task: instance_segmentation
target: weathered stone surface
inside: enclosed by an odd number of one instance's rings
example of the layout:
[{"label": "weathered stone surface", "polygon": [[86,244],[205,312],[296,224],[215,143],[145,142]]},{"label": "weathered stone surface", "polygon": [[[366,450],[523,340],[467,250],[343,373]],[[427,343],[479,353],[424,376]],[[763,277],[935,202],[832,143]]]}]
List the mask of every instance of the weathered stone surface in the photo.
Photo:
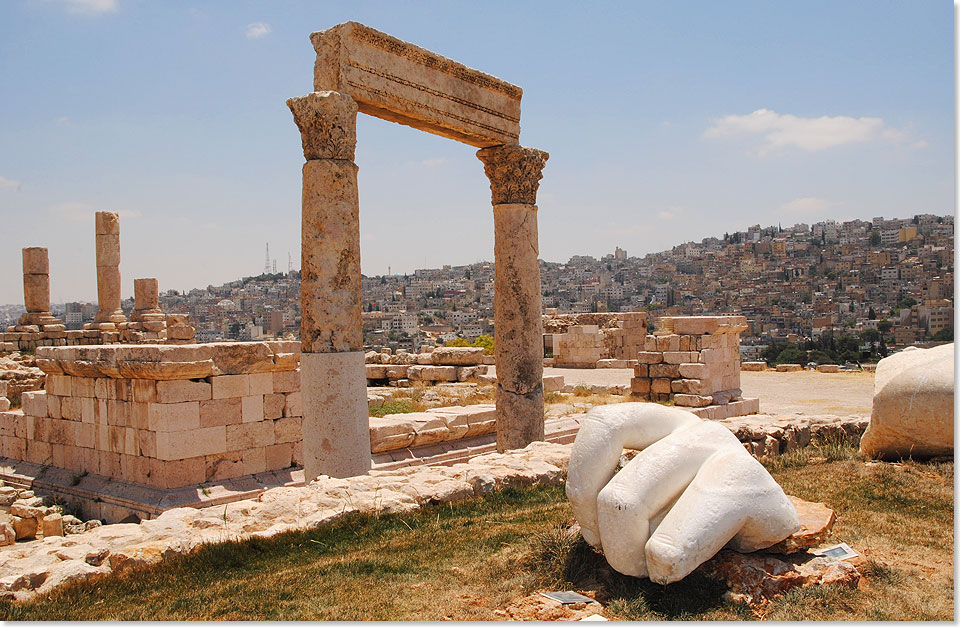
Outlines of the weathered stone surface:
[{"label": "weathered stone surface", "polygon": [[346,352],[362,350],[361,290],[359,217],[356,166],[350,161],[325,159],[306,162],[303,169],[302,228],[302,277],[301,290],[302,324],[301,331],[304,352]]},{"label": "weathered stone surface", "polygon": [[768,600],[780,596],[793,588],[814,585],[843,585],[856,588],[861,575],[851,563],[826,557],[814,557],[808,554],[799,554],[790,560],[763,553],[745,554],[725,550],[699,568],[706,576],[726,582],[730,589],[729,594],[732,600],[740,600],[751,606],[758,606]]},{"label": "weathered stone surface", "polygon": [[305,476],[311,479],[322,474],[337,477],[345,477],[366,474],[371,466],[368,408],[366,398],[363,352],[357,351],[344,353],[305,353],[301,355],[302,391],[304,408],[302,421]]},{"label": "weathered stone surface", "polygon": [[43,517],[42,522],[43,537],[47,538],[55,536],[63,536],[64,534],[62,516],[56,512]]},{"label": "weathered stone surface", "polygon": [[104,323],[118,324],[127,321],[121,309],[121,278],[119,268],[120,260],[119,217],[117,213],[99,211],[95,215],[96,261],[99,310],[94,320],[93,328]]},{"label": "weathered stone surface", "polygon": [[16,540],[29,539],[35,538],[39,527],[39,522],[37,518],[22,518],[15,516],[11,516],[11,523],[14,529]]},{"label": "weathered stone surface", "polygon": [[433,365],[447,366],[468,366],[481,364],[483,357],[483,348],[477,347],[437,347],[430,353],[431,359]]},{"label": "weathered stone surface", "polygon": [[353,162],[355,153],[357,104],[350,96],[335,90],[318,89],[312,93],[302,96],[288,99],[287,104],[301,133],[305,160],[330,159]]},{"label": "weathered stone surface", "polygon": [[314,90],[332,90],[350,95],[358,104],[361,112],[480,147],[518,143],[521,88],[356,22],[347,22],[310,35],[317,54],[314,75]]},{"label": "weathered stone surface", "polygon": [[457,382],[457,368],[453,366],[423,366],[417,365],[408,367],[407,377],[412,381],[431,381],[436,382],[440,381],[451,382]]},{"label": "weathered stone surface", "polygon": [[498,382],[497,404],[498,408],[498,450],[504,450],[526,446],[533,439],[523,441],[524,436],[540,440],[543,436],[542,339],[541,290],[538,260],[538,241],[535,205],[502,204],[494,206],[495,240],[495,297],[494,314],[498,340],[495,346]]},{"label": "weathered stone surface", "polygon": [[536,196],[543,169],[549,157],[548,153],[537,149],[514,145],[504,145],[479,150],[476,155],[484,164],[484,170],[490,182],[493,205],[536,205]]},{"label": "weathered stone surface", "polygon": [[134,287],[135,309],[136,313],[155,312],[159,312],[159,287],[157,278],[139,278],[134,280]]},{"label": "weathered stone surface", "polygon": [[544,402],[542,384],[528,394],[518,394],[508,391],[498,384],[496,398],[497,418],[496,422],[497,438],[497,449],[501,452],[522,448],[533,442],[544,439]]},{"label": "weathered stone surface", "polygon": [[906,456],[919,456],[952,455],[954,448],[954,343],[929,349],[909,348],[883,359],[878,363],[874,383],[873,408],[869,425],[860,442],[860,449],[863,454],[873,457],[896,458]]},{"label": "weathered stone surface", "polygon": [[823,543],[830,532],[836,520],[835,512],[822,503],[809,502],[790,495],[787,496],[797,511],[800,520],[801,528],[782,541],[766,549],[767,553],[774,553],[791,554],[810,547],[815,547]]}]

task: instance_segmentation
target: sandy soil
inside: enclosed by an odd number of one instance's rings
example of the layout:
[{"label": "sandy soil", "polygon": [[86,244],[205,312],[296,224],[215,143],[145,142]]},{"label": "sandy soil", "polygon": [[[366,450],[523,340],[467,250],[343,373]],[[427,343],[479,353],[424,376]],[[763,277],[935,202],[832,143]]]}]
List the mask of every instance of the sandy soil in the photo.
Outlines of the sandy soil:
[{"label": "sandy soil", "polygon": [[[870,416],[872,403],[874,374],[865,372],[828,374],[809,371],[782,373],[768,371],[764,372],[741,372],[741,386],[744,396],[760,398],[761,413],[772,414]],[[629,386],[633,369],[584,369],[544,368],[544,375],[564,375],[566,385],[616,385]],[[490,374],[495,374],[495,368],[491,367]]]}]

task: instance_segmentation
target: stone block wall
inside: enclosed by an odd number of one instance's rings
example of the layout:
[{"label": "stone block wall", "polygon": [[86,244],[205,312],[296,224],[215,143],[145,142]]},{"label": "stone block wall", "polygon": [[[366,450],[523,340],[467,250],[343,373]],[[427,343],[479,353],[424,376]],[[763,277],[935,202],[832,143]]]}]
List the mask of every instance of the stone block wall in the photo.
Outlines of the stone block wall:
[{"label": "stone block wall", "polygon": [[474,379],[487,373],[487,366],[483,364],[483,349],[476,347],[423,347],[419,353],[413,353],[400,349],[395,354],[389,349],[384,349],[380,352],[371,351],[365,354],[366,377],[369,386],[386,383],[392,386],[405,387],[417,381],[430,383],[453,382],[462,382]]},{"label": "stone block wall", "polygon": [[[548,316],[544,321],[545,332],[552,331],[553,363],[555,367],[595,368],[598,361],[613,360],[620,362],[634,360],[638,351],[643,350],[647,326],[645,312],[618,312],[620,313],[571,314]],[[611,365],[620,367],[621,363]]]},{"label": "stone block wall", "polygon": [[743,316],[694,316],[690,317],[664,317],[660,319],[660,328],[656,333],[646,336],[644,350],[637,352],[638,363],[634,368],[635,377],[631,379],[631,393],[644,399],[661,402],[671,400],[678,406],[691,407],[703,407],[741,400],[739,346],[739,334],[748,327]]},{"label": "stone block wall", "polygon": [[554,335],[553,346],[553,363],[555,367],[595,368],[597,361],[603,358],[604,351],[603,340],[603,335],[597,325],[577,325],[569,328],[566,333]]},{"label": "stone block wall", "polygon": [[46,390],[22,394],[22,410],[0,412],[0,454],[6,457],[149,486],[169,489],[286,468],[302,462],[302,404],[299,385],[299,342],[257,342],[172,346],[123,346],[40,348],[37,353],[38,366],[47,374]]}]

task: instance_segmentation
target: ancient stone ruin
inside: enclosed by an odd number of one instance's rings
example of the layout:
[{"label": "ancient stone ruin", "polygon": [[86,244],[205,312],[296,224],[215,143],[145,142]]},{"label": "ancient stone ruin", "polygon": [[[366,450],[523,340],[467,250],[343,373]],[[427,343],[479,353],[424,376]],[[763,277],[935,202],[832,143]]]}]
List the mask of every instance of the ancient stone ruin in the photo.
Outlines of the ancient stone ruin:
[{"label": "ancient stone ruin", "polygon": [[617,313],[554,314],[544,316],[544,346],[553,355],[551,364],[555,367],[594,368],[627,368],[636,365],[637,353],[643,349],[647,331],[646,312],[621,312]]},{"label": "ancient stone ruin", "polygon": [[711,408],[697,413],[703,418],[718,419],[759,412],[759,399],[743,399],[740,383],[739,334],[746,329],[746,319],[742,316],[691,316],[687,317],[662,317],[657,332],[646,336],[644,350],[638,353],[638,363],[634,368],[635,375],[631,380],[632,393],[639,398],[659,402],[672,401],[678,406],[696,408]]},{"label": "ancient stone ruin", "polygon": [[475,146],[491,184],[495,229],[495,295],[496,361],[498,365],[497,428],[499,449],[519,448],[543,437],[541,286],[539,277],[536,193],[548,153],[519,146],[521,88],[356,22],[348,22],[310,36],[316,52],[313,93],[286,101],[301,132],[304,153],[302,211],[302,364],[304,415],[304,465],[307,478],[323,474],[340,477],[366,473],[370,468],[361,312],[359,211],[355,154],[357,112],[365,113]]},{"label": "ancient stone ruin", "polygon": [[119,217],[117,213],[100,211],[95,213],[96,263],[99,310],[93,322],[85,324],[82,330],[67,330],[65,324],[50,313],[50,288],[48,252],[46,248],[29,247],[23,249],[23,271],[24,301],[27,313],[0,335],[0,352],[33,351],[42,346],[73,346],[121,343],[187,343],[195,341],[195,331],[190,324],[188,314],[164,314],[159,307],[159,287],[156,279],[134,279],[135,309],[129,322],[121,309]]}]

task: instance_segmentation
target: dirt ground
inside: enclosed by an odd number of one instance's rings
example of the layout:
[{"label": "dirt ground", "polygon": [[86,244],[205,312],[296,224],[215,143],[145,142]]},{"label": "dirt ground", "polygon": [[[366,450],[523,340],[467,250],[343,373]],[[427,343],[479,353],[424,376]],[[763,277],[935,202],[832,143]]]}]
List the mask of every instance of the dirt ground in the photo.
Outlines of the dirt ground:
[{"label": "dirt ground", "polygon": [[[741,387],[744,396],[760,398],[760,413],[774,414],[870,416],[872,405],[874,374],[866,372],[846,373],[820,373],[813,371],[787,373],[767,372],[741,372]],[[633,369],[586,369],[544,368],[544,375],[564,375],[566,385],[616,385],[629,386]],[[489,373],[494,374],[495,370],[491,368]]]}]

